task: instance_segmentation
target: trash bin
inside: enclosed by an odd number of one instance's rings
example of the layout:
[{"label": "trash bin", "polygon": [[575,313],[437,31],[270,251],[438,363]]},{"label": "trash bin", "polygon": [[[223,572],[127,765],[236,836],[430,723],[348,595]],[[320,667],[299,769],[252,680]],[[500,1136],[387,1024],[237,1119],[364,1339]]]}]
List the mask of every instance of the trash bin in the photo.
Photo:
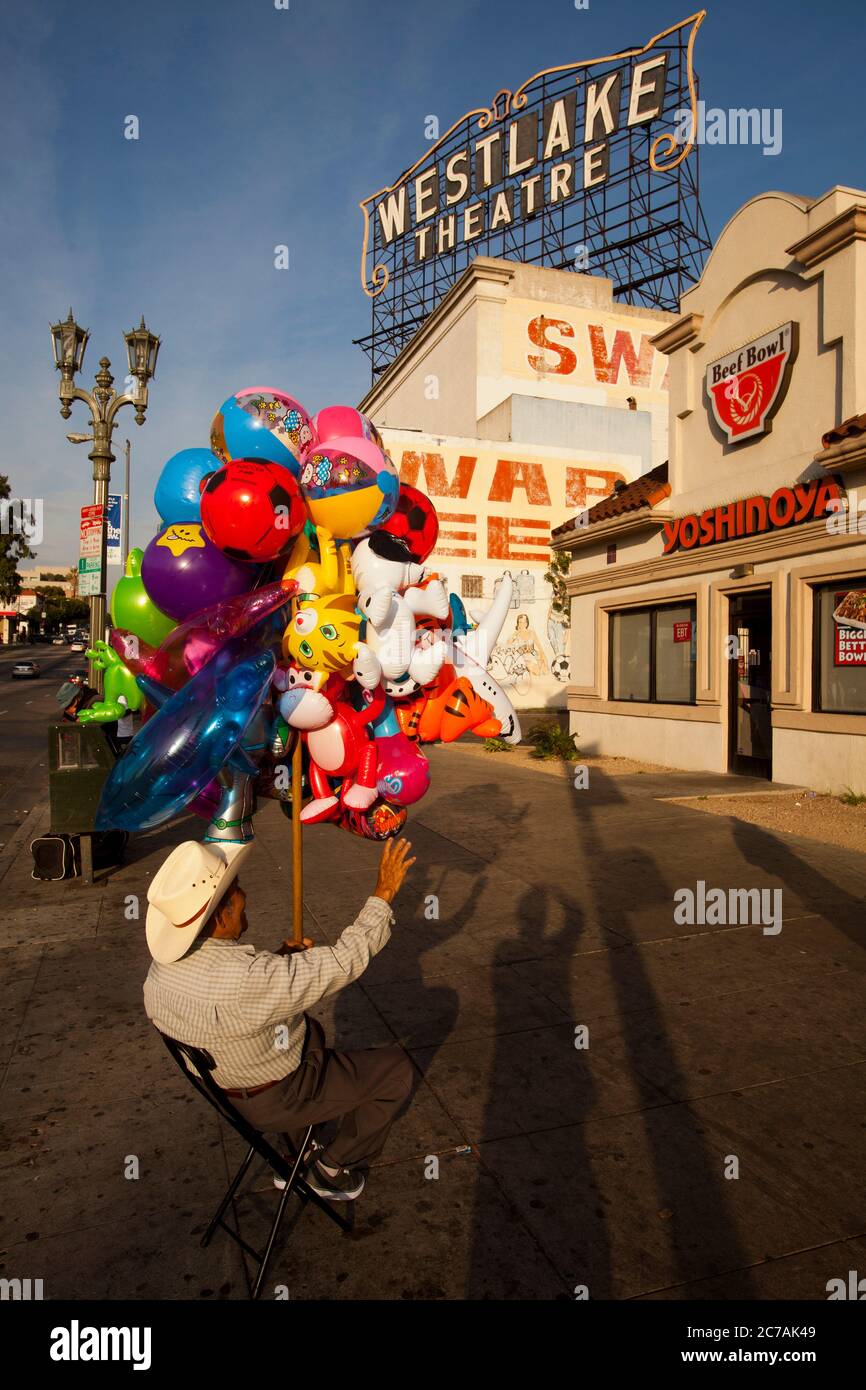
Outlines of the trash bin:
[{"label": "trash bin", "polygon": [[50,726],[48,731],[50,828],[52,833],[80,837],[82,878],[88,883],[92,882],[92,837],[103,786],[116,761],[115,756],[100,726],[67,721]]}]

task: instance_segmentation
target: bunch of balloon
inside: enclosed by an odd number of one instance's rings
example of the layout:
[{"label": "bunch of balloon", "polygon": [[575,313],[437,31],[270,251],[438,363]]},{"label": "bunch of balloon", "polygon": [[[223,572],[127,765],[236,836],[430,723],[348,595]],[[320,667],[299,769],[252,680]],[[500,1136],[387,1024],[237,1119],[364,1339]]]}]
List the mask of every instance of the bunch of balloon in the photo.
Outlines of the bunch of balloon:
[{"label": "bunch of balloon", "polygon": [[504,580],[487,612],[473,624],[439,575],[426,564],[438,541],[438,519],[431,501],[411,485],[401,484],[375,425],[353,407],[328,406],[312,418],[295,398],[269,387],[240,390],[222,405],[211,424],[210,448],[183,449],[165,464],[154,495],[161,527],[145,549],[135,551],[112,599],[111,661],[123,683],[133,680],[153,711],[106,782],[99,828],[150,829],[191,808],[208,819],[205,840],[240,843],[252,838],[257,795],[273,795],[291,808],[293,852],[292,941],[286,945],[302,950],[302,830],[316,823],[331,823],[366,839],[396,836],[430,785],[430,767],[420,745],[472,732],[519,741],[520,731],[514,710],[485,667],[510,605],[510,584]]}]

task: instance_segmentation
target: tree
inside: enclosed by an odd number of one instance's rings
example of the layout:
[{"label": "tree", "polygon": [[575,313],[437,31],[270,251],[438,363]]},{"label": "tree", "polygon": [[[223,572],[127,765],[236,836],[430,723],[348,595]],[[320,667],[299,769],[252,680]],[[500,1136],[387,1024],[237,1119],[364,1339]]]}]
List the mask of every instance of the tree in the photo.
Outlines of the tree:
[{"label": "tree", "polygon": [[44,608],[47,626],[52,630],[73,622],[86,622],[89,616],[89,605],[85,599],[68,599],[61,593],[45,593],[38,591],[41,595],[41,602],[28,615],[28,620],[38,621],[40,611]]},{"label": "tree", "polygon": [[551,551],[549,566],[545,574],[545,579],[553,591],[552,604],[552,611],[566,627],[570,626],[570,614],[571,602],[565,586],[570,564],[570,556],[568,552],[562,551]]},{"label": "tree", "polygon": [[11,490],[7,476],[0,474],[0,600],[8,607],[19,593],[21,582],[16,568],[21,559],[35,558],[35,552],[28,547],[26,534],[14,529],[14,515],[11,508],[2,504],[7,503],[11,496]]}]

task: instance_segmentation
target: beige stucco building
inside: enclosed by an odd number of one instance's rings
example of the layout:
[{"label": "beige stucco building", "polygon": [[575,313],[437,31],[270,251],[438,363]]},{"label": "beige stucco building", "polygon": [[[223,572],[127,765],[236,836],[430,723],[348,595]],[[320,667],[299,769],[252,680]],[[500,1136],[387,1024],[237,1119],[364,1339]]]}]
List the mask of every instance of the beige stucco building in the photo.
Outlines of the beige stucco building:
[{"label": "beige stucco building", "polygon": [[569,662],[567,629],[551,610],[552,593],[544,577],[550,562],[550,530],[610,492],[616,482],[630,481],[667,456],[667,361],[652,340],[675,320],[673,314],[616,304],[609,279],[478,256],[359,405],[378,425],[403,480],[421,487],[435,503],[440,519],[440,539],[431,561],[475,617],[484,613],[504,572],[514,580],[512,607],[490,667],[518,707],[564,704]]},{"label": "beige stucco building", "polygon": [[682,298],[680,317],[656,334],[653,345],[669,359],[669,462],[554,530],[554,545],[571,553],[571,671],[567,702],[581,749],[641,757],[670,767],[763,773],[775,780],[821,790],[866,792],[866,414],[866,311],[866,192],[836,186],[818,200],[768,192],[741,207],[721,233],[698,284]]}]

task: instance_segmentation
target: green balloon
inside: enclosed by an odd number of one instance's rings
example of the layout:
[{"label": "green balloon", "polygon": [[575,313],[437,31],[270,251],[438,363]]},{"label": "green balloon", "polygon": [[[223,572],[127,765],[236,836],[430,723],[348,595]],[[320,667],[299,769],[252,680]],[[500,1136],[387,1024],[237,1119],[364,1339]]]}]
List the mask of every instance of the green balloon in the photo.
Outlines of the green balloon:
[{"label": "green balloon", "polygon": [[125,576],[118,581],[111,598],[110,611],[113,626],[132,633],[153,647],[158,647],[176,625],[175,620],[163,613],[147,595],[141,575],[141,566],[144,552],[140,547],[129,552],[126,565]]}]

